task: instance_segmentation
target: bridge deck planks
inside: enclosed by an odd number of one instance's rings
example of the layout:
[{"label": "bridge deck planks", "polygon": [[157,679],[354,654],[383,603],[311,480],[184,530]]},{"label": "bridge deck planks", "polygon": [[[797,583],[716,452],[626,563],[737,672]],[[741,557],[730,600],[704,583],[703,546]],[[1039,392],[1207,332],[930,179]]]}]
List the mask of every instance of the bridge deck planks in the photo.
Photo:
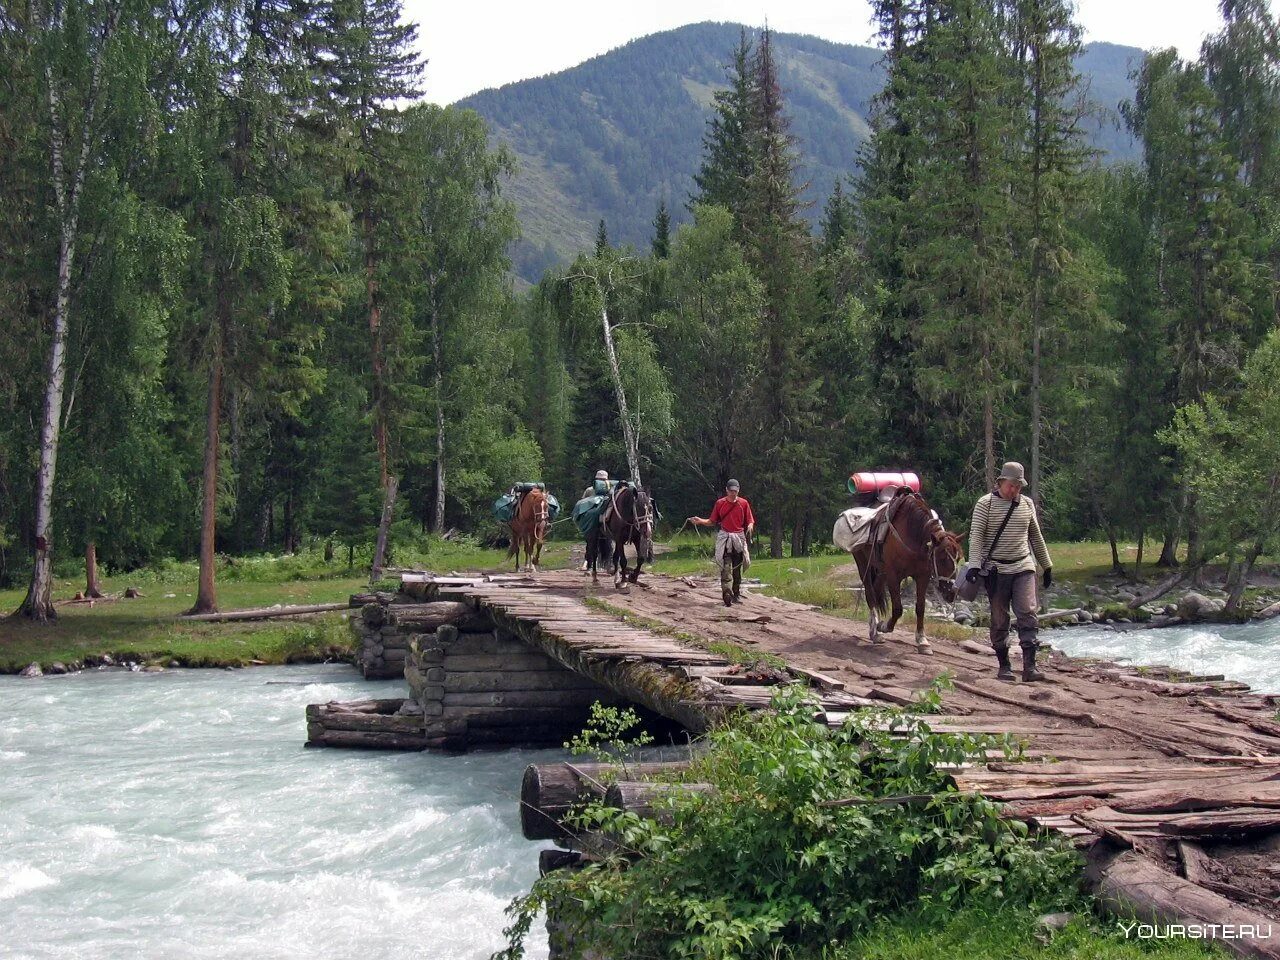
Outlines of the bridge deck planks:
[{"label": "bridge deck planks", "polygon": [[[1083,847],[1101,838],[1135,845],[1169,871],[1180,872],[1176,843],[1192,836],[1206,845],[1219,880],[1246,891],[1252,905],[1273,904],[1265,913],[1280,921],[1280,877],[1259,868],[1236,848],[1250,838],[1280,843],[1280,725],[1274,717],[1280,698],[1252,694],[1238,684],[1192,677],[1210,693],[1187,696],[1171,671],[1147,670],[1050,654],[1050,684],[1002,684],[993,680],[994,658],[936,638],[928,655],[916,650],[912,634],[899,630],[882,646],[858,638],[864,625],[798,604],[757,594],[731,609],[720,604],[716,583],[651,575],[625,592],[595,587],[575,572],[548,572],[529,577],[453,578],[437,582],[440,597],[459,598],[525,623],[568,653],[615,662],[649,662],[695,684],[708,710],[732,705],[755,710],[769,705],[770,687],[731,678],[732,662],[699,646],[621,620],[582,601],[589,594],[671,631],[781,657],[799,678],[812,682],[831,723],[838,723],[853,709],[910,701],[946,671],[957,683],[942,695],[942,715],[928,718],[934,729],[961,733],[1010,734],[1023,743],[1026,762],[1004,763],[999,755],[952,775],[957,787],[1005,802],[1007,815],[1062,834]],[[1166,684],[1132,683],[1154,676],[1176,680]]]}]

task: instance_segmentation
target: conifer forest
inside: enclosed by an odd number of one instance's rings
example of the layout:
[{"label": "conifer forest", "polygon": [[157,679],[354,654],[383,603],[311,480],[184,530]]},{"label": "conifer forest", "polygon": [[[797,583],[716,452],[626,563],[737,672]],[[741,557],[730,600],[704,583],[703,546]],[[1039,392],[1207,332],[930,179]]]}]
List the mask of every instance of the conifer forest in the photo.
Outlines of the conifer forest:
[{"label": "conifer forest", "polygon": [[1023,462],[1049,536],[1138,543],[1140,565],[1226,563],[1237,581],[1280,547],[1280,29],[1265,0],[1221,0],[1221,24],[1193,61],[1159,48],[1137,61],[1117,122],[1135,148],[1123,158],[1096,147],[1097,106],[1078,67],[1083,38],[1070,0],[875,0],[880,79],[865,136],[850,146],[829,192],[814,202],[770,31],[747,28],[726,49],[690,188],[645,203],[649,241],[620,243],[602,214],[594,240],[526,282],[512,267],[521,216],[507,188],[519,160],[474,110],[428,104],[431,71],[397,0],[0,0],[0,586],[27,588],[22,614],[52,616],[52,578],[130,570],[166,558],[200,560],[197,612],[217,608],[216,558],[328,544],[338,558],[389,566],[404,538],[457,531],[483,539],[503,534],[489,507],[515,481],[541,480],[570,506],[598,469],[643,482],[670,527],[706,510],[731,476],[756,507],[762,554],[802,557],[827,543],[851,470],[916,470],[944,520],[960,528],[1006,458]]}]

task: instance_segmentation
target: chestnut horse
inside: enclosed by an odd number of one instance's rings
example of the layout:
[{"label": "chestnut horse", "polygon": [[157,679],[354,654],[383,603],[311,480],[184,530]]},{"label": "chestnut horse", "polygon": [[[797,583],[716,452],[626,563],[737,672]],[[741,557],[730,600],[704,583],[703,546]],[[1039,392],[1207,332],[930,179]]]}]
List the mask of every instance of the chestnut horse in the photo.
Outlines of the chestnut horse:
[{"label": "chestnut horse", "polygon": [[[612,563],[615,567],[615,588],[621,588],[624,581],[637,583],[642,564],[651,557],[654,513],[650,496],[638,486],[628,484],[614,490],[611,503],[600,523],[587,537],[587,559],[594,583],[598,583],[597,564],[602,557],[608,556],[609,545],[612,545]],[[625,547],[629,542],[634,546],[636,554],[636,568],[628,569]]]},{"label": "chestnut horse", "polygon": [[514,517],[510,524],[512,535],[507,559],[516,558],[516,571],[520,570],[520,550],[524,550],[528,572],[536,573],[542,547],[548,533],[550,510],[545,492],[535,487],[523,494]]},{"label": "chestnut horse", "polygon": [[[916,648],[926,652],[930,647],[924,631],[925,601],[929,585],[935,582],[944,600],[951,603],[955,598],[954,577],[963,560],[962,546],[958,535],[947,531],[921,496],[903,487],[885,508],[889,517],[889,528],[880,546],[870,542],[854,547],[853,554],[864,588],[869,610],[869,639],[874,643],[885,643],[880,634],[892,632],[903,612],[900,584],[909,576],[914,579],[916,598]],[[881,631],[879,624],[886,614],[890,598],[892,603],[891,617]]]}]

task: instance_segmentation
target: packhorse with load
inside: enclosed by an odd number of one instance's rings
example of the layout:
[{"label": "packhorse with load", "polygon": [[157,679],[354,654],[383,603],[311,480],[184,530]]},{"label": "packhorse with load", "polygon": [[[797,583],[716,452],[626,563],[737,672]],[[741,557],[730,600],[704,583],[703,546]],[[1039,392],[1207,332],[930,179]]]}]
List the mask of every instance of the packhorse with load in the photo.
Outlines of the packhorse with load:
[{"label": "packhorse with load", "polygon": [[494,502],[493,511],[495,518],[508,524],[511,531],[511,539],[507,560],[514,556],[516,560],[516,571],[520,570],[520,554],[523,549],[527,571],[536,574],[542,548],[550,529],[561,509],[558,500],[546,490],[546,484],[539,482],[515,483],[508,492]]},{"label": "packhorse with load", "polygon": [[[575,505],[572,515],[575,523],[586,542],[586,562],[594,583],[598,583],[598,566],[601,561],[607,562],[615,577],[615,588],[621,588],[624,582],[637,583],[643,562],[651,561],[655,513],[650,495],[637,484],[627,481],[596,479],[589,495]],[[634,547],[637,566],[629,569],[625,548],[628,543]]]},{"label": "packhorse with load", "polygon": [[955,600],[954,577],[964,558],[959,536],[946,530],[941,520],[920,494],[920,478],[914,473],[888,472],[884,473],[853,473],[847,485],[857,504],[837,517],[833,530],[833,543],[852,554],[862,581],[869,612],[869,641],[884,644],[883,635],[892,631],[902,615],[901,584],[908,576],[914,580],[916,599],[916,646],[921,652],[930,649],[924,630],[926,592],[933,584],[946,602]]}]

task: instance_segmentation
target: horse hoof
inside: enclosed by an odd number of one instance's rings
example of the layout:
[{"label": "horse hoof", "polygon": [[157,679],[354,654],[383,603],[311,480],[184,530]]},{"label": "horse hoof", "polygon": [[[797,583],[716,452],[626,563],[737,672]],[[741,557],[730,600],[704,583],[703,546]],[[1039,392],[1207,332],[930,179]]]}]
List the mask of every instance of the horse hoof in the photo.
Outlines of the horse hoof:
[{"label": "horse hoof", "polygon": [[881,636],[877,635],[870,640],[875,645],[887,645],[888,641]]},{"label": "horse hoof", "polygon": [[916,642],[916,648],[919,653],[930,654],[932,650],[931,644],[926,640],[921,640]]}]

